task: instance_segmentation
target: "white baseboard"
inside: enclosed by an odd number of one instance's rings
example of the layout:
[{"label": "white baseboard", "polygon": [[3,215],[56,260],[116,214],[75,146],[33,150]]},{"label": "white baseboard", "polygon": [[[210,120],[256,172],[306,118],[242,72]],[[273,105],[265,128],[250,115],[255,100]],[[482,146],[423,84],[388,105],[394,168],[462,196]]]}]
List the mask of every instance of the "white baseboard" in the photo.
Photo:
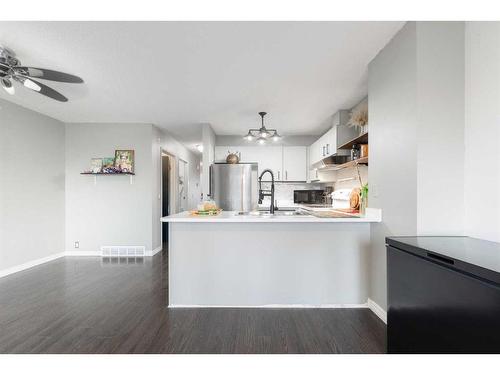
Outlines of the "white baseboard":
[{"label": "white baseboard", "polygon": [[[76,250],[70,250],[54,254],[38,259],[31,261],[12,267],[0,271],[0,278],[18,272],[28,269],[59,258],[66,256],[71,257],[90,256],[97,257],[101,257],[101,251]],[[147,257],[153,256],[162,250],[162,246],[160,246],[155,249],[146,253]]]},{"label": "white baseboard", "polygon": [[259,305],[208,305],[186,304],[169,304],[167,308],[281,308],[296,308],[300,309],[307,308],[335,309],[342,308],[368,308],[387,325],[387,312],[372,300],[368,299],[367,303],[361,304],[323,304],[319,305],[299,304],[281,304]]},{"label": "white baseboard", "polygon": [[162,250],[162,248],[164,247],[160,246],[154,249],[150,252],[148,252],[147,251],[146,256],[153,256]]},{"label": "white baseboard", "polygon": [[376,315],[386,324],[387,324],[387,312],[383,309],[376,303],[373,300],[369,299],[368,298],[367,304],[370,309]]},{"label": "white baseboard", "polygon": [[99,251],[79,250],[69,250],[71,251],[66,251],[65,254],[67,256],[92,256],[99,257],[101,256],[101,252]]},{"label": "white baseboard", "polygon": [[323,304],[319,305],[303,304],[280,304],[258,305],[199,305],[169,304],[167,308],[241,308],[245,309],[256,308],[271,308],[282,309],[287,308],[294,309],[302,309],[306,308],[311,309],[315,309],[322,308],[320,309],[347,308],[368,308],[368,306],[365,302],[365,304]]},{"label": "white baseboard", "polygon": [[28,269],[59,258],[64,257],[66,253],[65,252],[62,252],[54,254],[41,258],[21,264],[7,269],[1,270],[0,271],[0,277],[8,276],[8,275]]}]

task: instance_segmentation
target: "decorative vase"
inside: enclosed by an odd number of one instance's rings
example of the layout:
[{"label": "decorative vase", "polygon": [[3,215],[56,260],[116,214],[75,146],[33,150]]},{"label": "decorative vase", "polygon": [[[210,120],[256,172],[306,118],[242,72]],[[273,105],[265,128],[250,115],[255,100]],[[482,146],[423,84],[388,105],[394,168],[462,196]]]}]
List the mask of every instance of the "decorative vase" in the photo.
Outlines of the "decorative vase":
[{"label": "decorative vase", "polygon": [[230,153],[226,158],[226,163],[231,164],[235,164],[239,163],[239,156],[235,153]]}]

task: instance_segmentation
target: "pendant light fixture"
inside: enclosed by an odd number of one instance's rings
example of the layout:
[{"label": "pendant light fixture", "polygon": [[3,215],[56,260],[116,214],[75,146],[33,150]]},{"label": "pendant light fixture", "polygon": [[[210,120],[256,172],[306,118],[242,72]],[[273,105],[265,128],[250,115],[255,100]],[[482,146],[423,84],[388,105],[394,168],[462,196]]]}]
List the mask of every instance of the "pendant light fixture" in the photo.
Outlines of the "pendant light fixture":
[{"label": "pendant light fixture", "polygon": [[264,124],[264,116],[268,113],[264,112],[258,112],[261,117],[261,127],[258,129],[249,129],[247,135],[243,138],[250,142],[256,139],[258,144],[262,145],[266,144],[269,139],[275,142],[279,141],[281,138],[276,129],[267,129]]}]

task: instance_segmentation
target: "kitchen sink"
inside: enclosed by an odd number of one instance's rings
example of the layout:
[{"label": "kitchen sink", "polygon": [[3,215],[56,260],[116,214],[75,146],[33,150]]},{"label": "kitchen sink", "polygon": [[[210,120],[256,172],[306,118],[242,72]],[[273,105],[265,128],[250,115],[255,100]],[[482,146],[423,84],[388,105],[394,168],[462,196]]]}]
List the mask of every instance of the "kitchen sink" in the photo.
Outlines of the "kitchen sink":
[{"label": "kitchen sink", "polygon": [[276,210],[273,215],[269,212],[271,211],[261,211],[241,212],[237,212],[236,215],[239,216],[264,217],[288,216],[311,216],[310,214],[300,210],[296,210],[294,211],[288,210],[284,211]]}]

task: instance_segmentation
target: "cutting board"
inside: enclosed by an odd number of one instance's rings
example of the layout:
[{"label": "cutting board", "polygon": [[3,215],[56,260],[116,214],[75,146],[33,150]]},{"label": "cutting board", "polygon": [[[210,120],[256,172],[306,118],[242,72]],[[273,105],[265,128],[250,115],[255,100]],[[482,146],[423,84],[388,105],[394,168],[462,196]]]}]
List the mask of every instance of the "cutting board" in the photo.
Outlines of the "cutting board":
[{"label": "cutting board", "polygon": [[353,209],[359,209],[360,205],[360,188],[353,188],[349,198],[350,203],[350,207]]}]

